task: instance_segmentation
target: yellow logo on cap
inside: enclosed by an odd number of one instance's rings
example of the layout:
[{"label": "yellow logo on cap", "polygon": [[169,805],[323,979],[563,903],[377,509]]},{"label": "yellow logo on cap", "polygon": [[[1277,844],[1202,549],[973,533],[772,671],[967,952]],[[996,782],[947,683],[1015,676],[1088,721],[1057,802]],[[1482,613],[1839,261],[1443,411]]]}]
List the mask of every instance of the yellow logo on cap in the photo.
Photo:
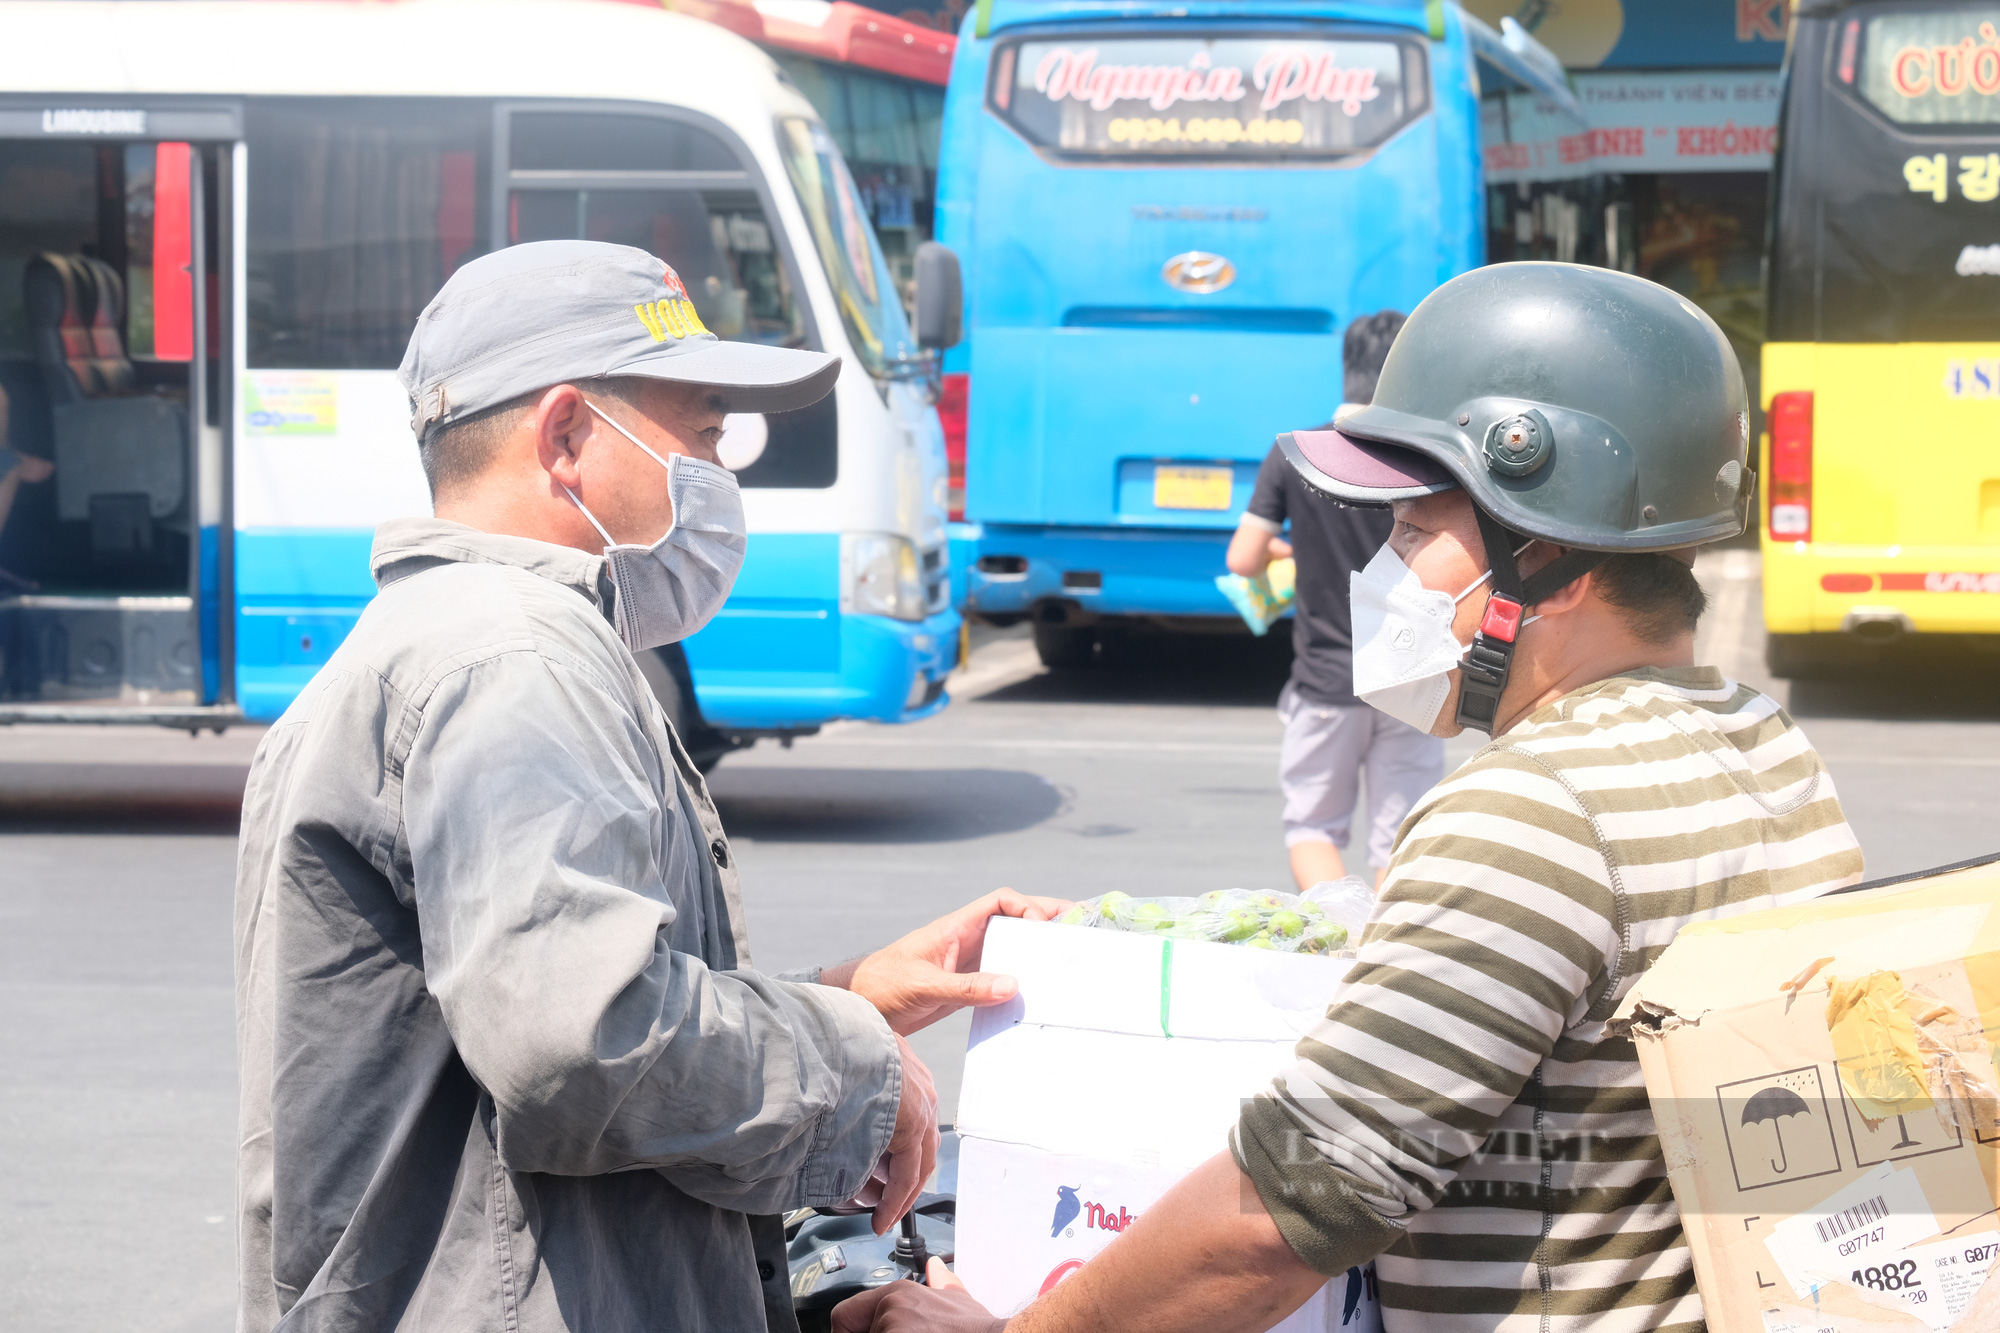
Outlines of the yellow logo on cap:
[{"label": "yellow logo on cap", "polygon": [[694,334],[708,332],[691,302],[684,300],[669,298],[653,302],[634,305],[635,312],[655,342],[666,342],[669,338],[684,339]]},{"label": "yellow logo on cap", "polygon": [[669,294],[667,298],[634,306],[635,311],[654,342],[665,342],[670,338],[683,339],[698,333],[708,333],[688,296],[685,285],[671,266],[663,264],[662,281]]}]

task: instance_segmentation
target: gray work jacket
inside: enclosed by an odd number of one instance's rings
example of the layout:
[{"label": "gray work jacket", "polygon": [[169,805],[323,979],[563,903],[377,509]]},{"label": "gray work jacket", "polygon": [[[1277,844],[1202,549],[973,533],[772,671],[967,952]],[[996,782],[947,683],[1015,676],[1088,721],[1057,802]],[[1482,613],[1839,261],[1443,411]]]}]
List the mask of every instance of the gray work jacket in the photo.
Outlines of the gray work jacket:
[{"label": "gray work jacket", "polygon": [[384,523],[372,552],[379,593],[342,646],[260,744],[245,796],[235,918],[237,1011],[241,1073],[239,1330],[741,1331],[794,1330],[777,1212],[852,1197],[888,1144],[903,1076],[893,1037],[871,1005],[846,992],[749,972],[741,904],[725,836],[704,784],[600,608],[601,557],[429,518]]}]

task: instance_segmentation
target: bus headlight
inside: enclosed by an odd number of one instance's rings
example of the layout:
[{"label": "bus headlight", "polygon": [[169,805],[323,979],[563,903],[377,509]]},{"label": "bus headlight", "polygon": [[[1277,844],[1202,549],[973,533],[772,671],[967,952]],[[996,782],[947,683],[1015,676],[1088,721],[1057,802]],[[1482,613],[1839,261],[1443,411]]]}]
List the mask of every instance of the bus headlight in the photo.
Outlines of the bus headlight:
[{"label": "bus headlight", "polygon": [[915,546],[906,538],[891,534],[867,533],[844,533],[841,546],[842,612],[880,615],[906,621],[922,621],[926,612],[921,566]]}]

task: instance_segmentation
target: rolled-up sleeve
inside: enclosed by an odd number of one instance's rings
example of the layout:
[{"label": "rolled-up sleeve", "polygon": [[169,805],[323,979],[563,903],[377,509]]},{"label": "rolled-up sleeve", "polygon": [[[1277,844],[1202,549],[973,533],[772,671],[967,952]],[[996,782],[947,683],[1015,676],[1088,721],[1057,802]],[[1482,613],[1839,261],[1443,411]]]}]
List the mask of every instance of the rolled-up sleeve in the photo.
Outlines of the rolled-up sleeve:
[{"label": "rolled-up sleeve", "polygon": [[854,1193],[890,1140],[903,1075],[895,1042],[882,1018],[864,1000],[840,990],[718,970],[667,945],[678,901],[692,902],[692,888],[664,880],[695,873],[672,842],[688,838],[655,784],[673,782],[637,721],[593,670],[522,647],[454,665],[422,701],[403,772],[404,830],[428,983],[468,1070],[493,1099],[500,1156],[509,1169],[581,1176],[653,1167],[697,1199],[750,1213],[841,1201]]},{"label": "rolled-up sleeve", "polygon": [[1445,781],[1405,829],[1374,914],[1355,959],[1326,1013],[1298,1043],[1294,1062],[1242,1111],[1232,1144],[1238,1162],[1297,1255],[1320,1272],[1332,1274],[1372,1258],[1397,1240],[1409,1218],[1434,1204],[1487,1139],[1592,992],[1603,985],[1621,942],[1610,872],[1592,827],[1570,794],[1541,767],[1517,755],[1491,750]]}]

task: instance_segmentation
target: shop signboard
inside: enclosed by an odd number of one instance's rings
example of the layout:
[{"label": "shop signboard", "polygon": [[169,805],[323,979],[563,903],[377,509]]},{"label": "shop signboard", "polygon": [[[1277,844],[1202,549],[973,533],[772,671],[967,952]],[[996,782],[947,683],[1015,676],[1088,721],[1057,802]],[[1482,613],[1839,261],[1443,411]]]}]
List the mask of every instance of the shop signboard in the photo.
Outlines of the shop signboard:
[{"label": "shop signboard", "polygon": [[1520,182],[1546,182],[1583,178],[1599,169],[1593,164],[1591,133],[1564,108],[1531,92],[1513,91],[1481,100],[1482,154],[1487,182],[1492,185]]},{"label": "shop signboard", "polygon": [[1683,72],[1614,72],[1601,70],[1576,74],[1574,90],[1590,124],[1590,154],[1596,170],[1609,173],[1656,173],[1769,171],[1775,146],[1780,92],[1777,72],[1760,70]]}]

